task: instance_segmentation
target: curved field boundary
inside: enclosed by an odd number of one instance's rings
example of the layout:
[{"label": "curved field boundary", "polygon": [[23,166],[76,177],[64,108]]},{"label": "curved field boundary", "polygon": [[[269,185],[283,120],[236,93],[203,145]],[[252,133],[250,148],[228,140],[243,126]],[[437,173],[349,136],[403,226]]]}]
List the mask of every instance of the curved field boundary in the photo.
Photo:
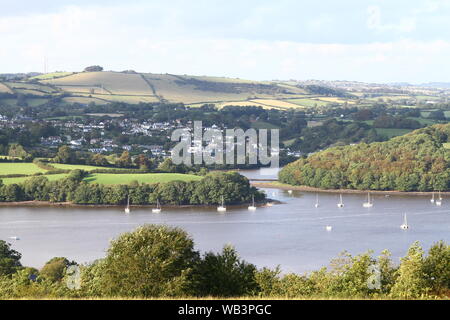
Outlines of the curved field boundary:
[{"label": "curved field boundary", "polygon": [[0,83],[6,87],[6,88],[10,90],[10,93],[14,94],[18,94],[17,93],[13,87],[8,84],[4,82],[2,82]]},{"label": "curved field boundary", "polygon": [[[87,85],[79,84],[74,85],[70,84],[65,84],[61,85],[56,85],[61,88],[68,87],[73,87],[90,88],[96,88],[101,89],[109,93],[109,95],[114,95],[114,93],[107,88],[101,85]],[[73,92],[77,93],[81,93],[82,92],[72,91]],[[100,94],[99,92],[98,94]]]},{"label": "curved field boundary", "polygon": [[143,74],[139,73],[139,74],[141,77],[149,87],[152,91],[153,92],[153,96],[157,98],[161,103],[163,102],[160,96],[158,95],[154,86]]}]

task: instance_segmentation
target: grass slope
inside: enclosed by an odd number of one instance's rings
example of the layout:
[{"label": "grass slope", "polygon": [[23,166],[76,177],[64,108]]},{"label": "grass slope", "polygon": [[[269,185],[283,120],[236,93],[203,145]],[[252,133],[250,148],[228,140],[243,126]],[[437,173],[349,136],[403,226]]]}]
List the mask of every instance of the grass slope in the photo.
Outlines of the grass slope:
[{"label": "grass slope", "polygon": [[45,170],[40,168],[35,165],[36,164],[30,163],[0,163],[0,175],[21,174],[31,175],[37,173],[44,173],[47,171]]},{"label": "grass slope", "polygon": [[86,181],[91,183],[108,184],[127,184],[136,181],[140,183],[161,183],[173,181],[186,181],[201,180],[202,177],[193,175],[172,173],[151,173],[147,174],[93,174],[84,179]]},{"label": "grass slope", "polygon": [[[16,178],[3,178],[1,179],[5,185],[14,184],[19,184],[25,182],[33,177],[18,177]],[[55,181],[63,178],[69,175],[67,174],[55,174],[51,175],[41,175],[45,177],[50,181]]]}]

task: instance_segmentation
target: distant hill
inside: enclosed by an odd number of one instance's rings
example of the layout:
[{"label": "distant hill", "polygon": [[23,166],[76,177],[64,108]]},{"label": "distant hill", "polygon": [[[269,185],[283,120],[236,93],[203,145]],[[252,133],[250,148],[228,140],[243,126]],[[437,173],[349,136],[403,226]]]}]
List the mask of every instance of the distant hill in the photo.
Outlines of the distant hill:
[{"label": "distant hill", "polygon": [[[86,97],[97,103],[104,103],[110,101],[121,101],[130,103],[147,102],[182,102],[186,104],[191,104],[245,102],[255,99],[282,99],[303,97],[306,92],[301,88],[283,84],[268,82],[258,82],[227,78],[163,74],[139,73],[133,71],[119,72],[106,71],[102,72],[58,73],[50,75],[35,77],[34,80],[46,85],[52,86],[63,92],[69,93],[73,96]],[[291,106],[296,107],[296,103]]]},{"label": "distant hill", "polygon": [[420,84],[421,87],[439,88],[446,88],[446,89],[450,88],[450,83],[448,82],[430,82],[428,83]]},{"label": "distant hill", "polygon": [[[256,81],[221,77],[142,73],[132,70],[119,72],[112,71],[74,72],[56,72],[44,74],[31,73],[27,74],[0,74],[0,105],[16,105],[20,97],[20,105],[38,106],[44,104],[53,98],[60,97],[62,102],[71,105],[75,103],[86,105],[91,103],[102,104],[121,102],[132,104],[142,103],[183,103],[194,108],[206,104],[214,104],[219,108],[231,105],[240,106],[257,106],[285,110],[293,108],[323,108],[331,105],[338,106],[354,105],[371,106],[374,100],[396,101],[399,106],[404,105],[407,100],[426,101],[436,99],[442,90],[425,87],[415,87],[410,90],[386,85],[368,84],[349,81],[298,81],[290,80]],[[101,66],[90,66],[86,70],[101,70]]]},{"label": "distant hill", "polygon": [[32,106],[44,103],[53,97],[60,96],[63,102],[70,104],[76,103],[85,104],[93,103],[98,104],[106,104],[112,102],[122,102],[134,104],[142,102],[147,103],[167,102],[172,103],[182,103],[194,107],[212,103],[219,107],[230,105],[243,106],[257,106],[284,110],[294,108],[322,107],[333,104],[338,105],[355,102],[342,97],[333,94],[336,90],[323,90],[319,92],[313,92],[308,87],[295,82],[271,81],[255,81],[232,78],[204,76],[140,73],[133,70],[128,70],[121,72],[108,71],[94,72],[57,72],[45,74],[30,74],[24,78],[11,77],[0,79],[0,104],[16,104],[17,95],[22,94]]},{"label": "distant hill", "polygon": [[331,148],[314,154],[305,159],[301,159],[288,165],[281,170],[279,177],[281,182],[293,185],[302,185],[326,189],[337,189],[341,188],[365,190],[431,191],[443,190],[450,190],[450,124],[436,125],[417,130],[403,136],[393,138],[388,141],[368,144],[362,143],[356,145]]}]

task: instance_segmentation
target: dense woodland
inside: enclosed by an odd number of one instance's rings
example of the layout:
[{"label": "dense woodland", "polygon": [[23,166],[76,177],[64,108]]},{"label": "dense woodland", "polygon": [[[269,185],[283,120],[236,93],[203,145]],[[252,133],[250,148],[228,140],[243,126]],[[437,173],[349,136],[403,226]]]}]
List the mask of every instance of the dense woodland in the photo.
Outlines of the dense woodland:
[{"label": "dense woodland", "polygon": [[328,189],[334,189],[343,188],[365,190],[433,191],[442,191],[450,189],[450,172],[449,168],[450,154],[446,144],[450,141],[450,124],[422,128],[406,135],[394,138],[386,142],[377,142],[369,144],[361,143],[354,145],[330,148],[324,151],[316,153],[305,159],[301,159],[288,165],[280,172],[279,177],[281,182],[293,185],[302,185]]},{"label": "dense woodland", "polygon": [[87,265],[82,265],[63,257],[54,257],[39,270],[22,266],[20,253],[14,250],[5,241],[0,241],[0,298],[105,298],[216,297],[293,298],[325,298],[426,299],[447,298],[450,293],[450,246],[441,241],[432,246],[426,254],[417,242],[412,245],[399,265],[391,259],[389,251],[383,251],[379,257],[373,257],[373,251],[354,256],[345,251],[326,268],[302,275],[291,273],[281,275],[280,269],[258,268],[253,264],[241,259],[234,248],[226,245],[220,253],[208,252],[202,254],[195,250],[194,240],[183,230],[165,226],[145,225],[132,232],[126,233],[113,240],[105,257]]}]

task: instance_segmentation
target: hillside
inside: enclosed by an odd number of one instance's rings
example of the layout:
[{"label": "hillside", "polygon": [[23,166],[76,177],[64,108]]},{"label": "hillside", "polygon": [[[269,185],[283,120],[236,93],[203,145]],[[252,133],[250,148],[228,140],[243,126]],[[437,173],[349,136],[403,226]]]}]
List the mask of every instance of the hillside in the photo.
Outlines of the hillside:
[{"label": "hillside", "polygon": [[446,93],[441,90],[408,86],[403,87],[340,81],[335,82],[319,81],[298,81],[290,80],[256,81],[233,78],[166,74],[140,73],[130,70],[121,72],[108,71],[80,72],[58,72],[36,75],[0,75],[0,105],[20,105],[39,106],[56,97],[61,97],[61,101],[69,105],[76,103],[85,104],[93,103],[100,105],[112,102],[121,102],[133,104],[166,102],[171,103],[182,103],[196,108],[206,103],[212,103],[220,108],[231,105],[244,106],[258,106],[268,109],[289,110],[287,109],[322,108],[332,106],[356,106],[369,107],[377,103],[386,103],[399,107],[446,102]]},{"label": "hillside", "polygon": [[118,72],[108,71],[99,72],[60,72],[45,74],[19,80],[0,80],[0,104],[13,105],[17,103],[17,96],[22,95],[29,105],[37,105],[42,104],[54,97],[60,96],[63,102],[69,104],[77,103],[86,104],[92,103],[101,104],[106,104],[110,102],[122,102],[134,104],[141,102],[163,102],[176,103],[181,102],[194,107],[209,103],[213,103],[220,107],[229,105],[254,106],[284,110],[292,108],[301,108],[336,104],[355,103],[350,99],[332,98],[312,93],[304,89],[300,84],[278,81],[254,81],[239,79],[219,77],[142,73],[131,71]]},{"label": "hillside", "polygon": [[450,142],[450,124],[436,125],[417,130],[403,136],[397,137],[385,142],[380,142],[368,144],[362,143],[355,145],[331,148],[314,154],[305,159],[301,159],[288,165],[280,172],[279,177],[281,182],[293,185],[302,185],[326,189],[334,189],[343,188],[363,190],[433,191],[443,190],[449,190],[450,186]]}]

